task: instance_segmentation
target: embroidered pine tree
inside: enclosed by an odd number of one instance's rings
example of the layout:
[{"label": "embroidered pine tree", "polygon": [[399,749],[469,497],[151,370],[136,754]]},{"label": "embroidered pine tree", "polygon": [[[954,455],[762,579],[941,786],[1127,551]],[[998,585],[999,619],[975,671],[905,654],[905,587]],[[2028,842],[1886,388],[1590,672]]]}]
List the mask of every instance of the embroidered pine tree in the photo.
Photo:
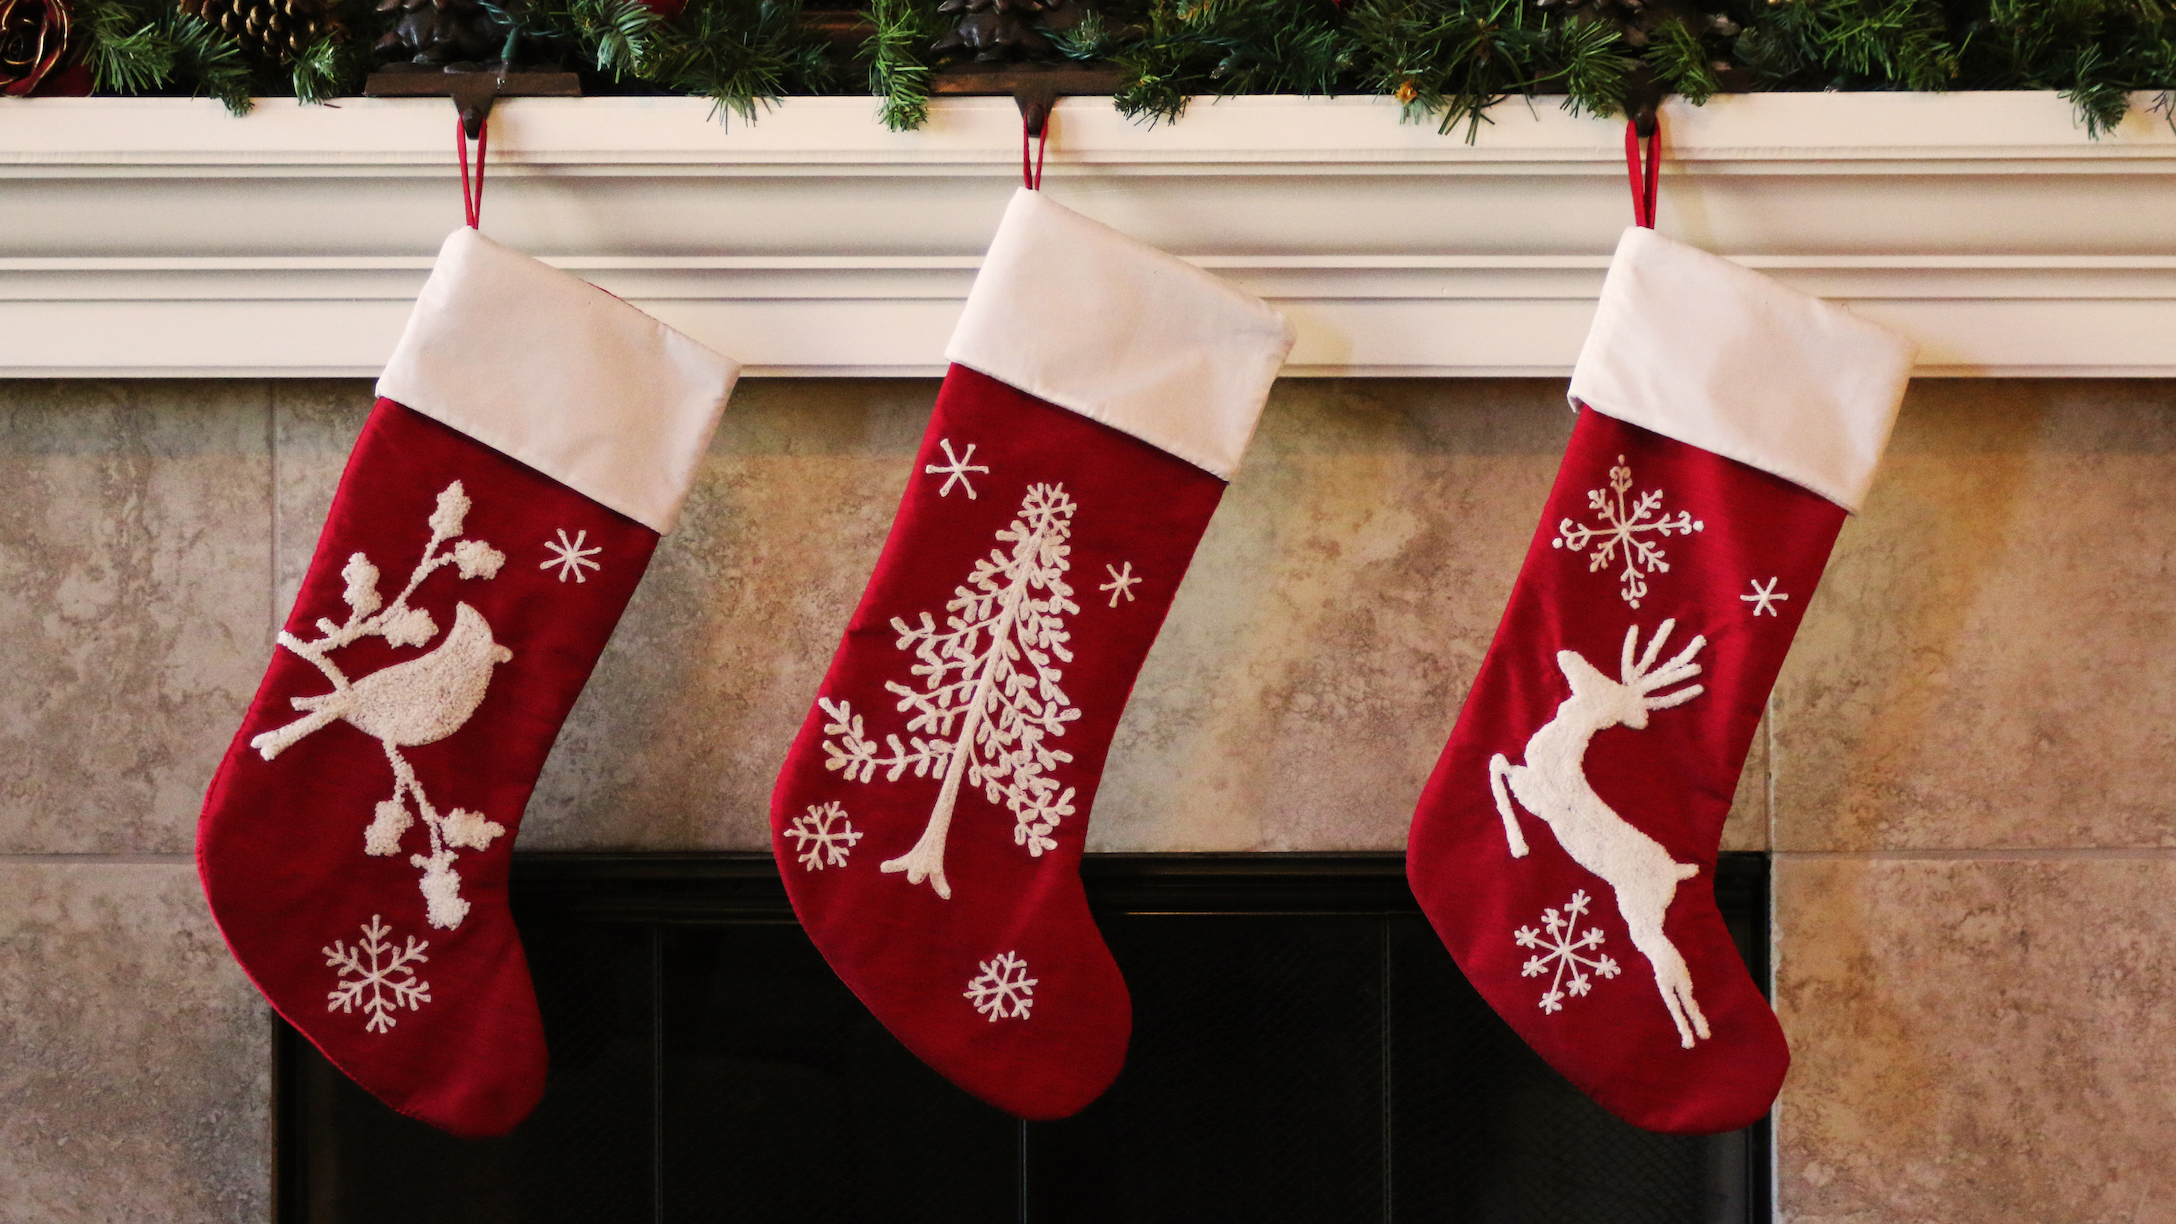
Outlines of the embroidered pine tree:
[{"label": "embroidered pine tree", "polygon": [[940,898],[951,898],[943,854],[961,786],[980,790],[991,804],[1004,804],[1015,817],[1014,840],[1036,858],[1056,845],[1050,835],[1073,810],[1074,788],[1062,786],[1050,773],[1073,756],[1050,745],[1080,713],[1063,693],[1061,664],[1072,660],[1064,617],[1080,611],[1068,582],[1071,521],[1076,508],[1061,484],[1034,484],[1028,489],[1015,520],[995,534],[1000,547],[976,563],[966,583],[956,588],[942,630],[925,610],[916,625],[894,616],[897,649],[914,651],[922,687],[887,681],[900,712],[910,712],[905,744],[897,734],[886,735],[889,756],[865,736],[862,718],[844,701],[818,700],[826,716],[825,766],[851,781],[868,783],[880,767],[890,783],[911,769],[916,777],[940,776],[942,782],[924,832],[908,854],[881,863],[884,872],[904,872],[910,885],[927,881]]},{"label": "embroidered pine tree", "polygon": [[378,803],[364,839],[365,852],[377,856],[396,855],[419,814],[428,833],[430,853],[411,855],[411,864],[424,870],[420,885],[432,926],[456,929],[469,911],[454,865],[458,849],[485,850],[506,828],[479,813],[459,808],[440,813],[399,748],[438,742],[463,727],[484,697],[495,665],[512,659],[511,651],[495,642],[489,623],[467,603],[456,603],[454,625],[432,652],[379,669],[352,682],[330,653],[373,635],[396,647],[427,645],[439,632],[429,611],[409,606],[409,598],[434,571],[453,565],[462,580],[495,578],[506,557],[483,540],[459,539],[471,503],[458,480],[440,493],[428,522],[432,534],[404,588],[387,604],[378,591],[380,572],[363,552],[353,553],[341,572],[350,616],[340,625],[322,617],[315,623],[322,636],[306,642],[282,630],[277,642],[316,667],[334,687],[328,693],[291,699],[306,717],[251,738],[250,745],[266,761],[335,720],[343,720],[380,741],[394,776],[393,796]]}]

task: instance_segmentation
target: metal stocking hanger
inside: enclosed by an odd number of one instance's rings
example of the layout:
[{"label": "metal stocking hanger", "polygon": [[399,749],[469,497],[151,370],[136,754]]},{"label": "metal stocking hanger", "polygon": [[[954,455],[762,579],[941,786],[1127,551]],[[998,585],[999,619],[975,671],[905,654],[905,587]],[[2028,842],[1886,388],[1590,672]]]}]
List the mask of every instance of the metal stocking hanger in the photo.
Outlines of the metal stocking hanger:
[{"label": "metal stocking hanger", "polygon": [[497,97],[533,96],[580,97],[582,92],[578,75],[572,72],[525,69],[502,63],[395,64],[383,67],[368,76],[363,93],[367,98],[451,96],[460,116],[467,139],[478,140]]}]

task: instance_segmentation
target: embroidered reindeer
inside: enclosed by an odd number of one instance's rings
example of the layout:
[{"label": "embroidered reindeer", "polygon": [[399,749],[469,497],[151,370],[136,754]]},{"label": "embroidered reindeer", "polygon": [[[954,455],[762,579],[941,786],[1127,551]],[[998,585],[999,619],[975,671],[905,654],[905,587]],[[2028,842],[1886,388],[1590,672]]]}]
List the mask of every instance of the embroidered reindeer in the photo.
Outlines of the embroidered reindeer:
[{"label": "embroidered reindeer", "polygon": [[1681,705],[1704,691],[1696,684],[1656,696],[1650,694],[1698,675],[1703,669],[1691,660],[1706,643],[1702,635],[1657,670],[1654,664],[1676,623],[1666,619],[1635,664],[1637,625],[1628,629],[1622,650],[1620,682],[1610,680],[1574,651],[1561,649],[1555,658],[1573,693],[1525,745],[1525,764],[1514,765],[1500,752],[1489,761],[1489,780],[1514,859],[1529,853],[1511,798],[1547,823],[1570,858],[1611,885],[1634,944],[1652,964],[1658,989],[1687,1049],[1711,1032],[1695,1000],[1687,962],[1663,932],[1664,919],[1679,882],[1698,874],[1698,865],[1675,863],[1660,844],[1618,815],[1592,790],[1583,772],[1583,756],[1593,735],[1618,724],[1644,730],[1649,712]]}]

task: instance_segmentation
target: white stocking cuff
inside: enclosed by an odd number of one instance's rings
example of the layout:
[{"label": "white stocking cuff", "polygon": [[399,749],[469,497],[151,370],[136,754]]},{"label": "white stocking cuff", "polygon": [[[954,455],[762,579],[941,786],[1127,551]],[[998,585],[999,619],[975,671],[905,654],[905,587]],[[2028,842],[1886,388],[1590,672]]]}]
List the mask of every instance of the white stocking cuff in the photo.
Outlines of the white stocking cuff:
[{"label": "white stocking cuff", "polygon": [[1568,392],[1574,403],[1775,474],[1834,501],[1853,514],[1859,510],[1890,432],[1913,363],[1914,347],[1902,337],[1838,305],[1792,290],[1757,272],[1640,227],[1625,231],[1607,274],[1595,320],[1578,359]]},{"label": "white stocking cuff", "polygon": [[447,238],[397,347],[377,385],[377,393],[448,425],[660,533],[670,532],[741,367],[600,289],[463,227]]},{"label": "white stocking cuff", "polygon": [[1031,394],[1133,435],[1228,481],[1235,470],[1294,337],[1291,325],[1264,303],[1202,270],[1056,204],[1037,191],[1015,193],[989,249],[945,357]]}]

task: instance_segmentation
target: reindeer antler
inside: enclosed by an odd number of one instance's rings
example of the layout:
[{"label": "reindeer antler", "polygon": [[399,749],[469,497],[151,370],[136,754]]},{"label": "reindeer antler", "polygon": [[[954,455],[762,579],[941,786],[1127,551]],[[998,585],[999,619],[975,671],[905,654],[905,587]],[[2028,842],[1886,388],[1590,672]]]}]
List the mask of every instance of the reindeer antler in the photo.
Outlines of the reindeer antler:
[{"label": "reindeer antler", "polygon": [[1651,710],[1670,708],[1689,700],[1703,692],[1703,686],[1695,685],[1656,697],[1648,697],[1650,693],[1700,674],[1702,667],[1690,660],[1705,644],[1705,636],[1697,636],[1678,654],[1656,671],[1649,672],[1675,626],[1674,618],[1662,622],[1644,653],[1635,664],[1637,625],[1628,628],[1621,655],[1621,679],[1624,686],[1642,695],[1642,705]]}]

